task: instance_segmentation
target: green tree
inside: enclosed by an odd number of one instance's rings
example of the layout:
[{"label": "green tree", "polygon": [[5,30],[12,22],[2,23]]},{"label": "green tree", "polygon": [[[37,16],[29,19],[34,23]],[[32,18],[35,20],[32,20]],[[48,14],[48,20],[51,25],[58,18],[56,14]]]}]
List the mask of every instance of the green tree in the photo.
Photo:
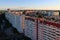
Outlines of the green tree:
[{"label": "green tree", "polygon": [[26,12],[26,10],[24,10],[23,13],[24,15]]},{"label": "green tree", "polygon": [[36,17],[41,18],[44,16],[42,14],[37,12],[36,15]]}]

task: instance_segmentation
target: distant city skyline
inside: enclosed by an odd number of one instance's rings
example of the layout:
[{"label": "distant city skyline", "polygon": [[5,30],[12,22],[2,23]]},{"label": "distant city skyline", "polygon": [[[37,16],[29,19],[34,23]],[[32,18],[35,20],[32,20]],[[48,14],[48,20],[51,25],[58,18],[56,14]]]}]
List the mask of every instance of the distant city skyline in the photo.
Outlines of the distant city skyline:
[{"label": "distant city skyline", "polygon": [[60,10],[60,0],[0,0],[0,9],[8,9],[6,8],[15,9],[37,9],[37,10],[41,9],[45,10],[43,9],[48,10]]}]

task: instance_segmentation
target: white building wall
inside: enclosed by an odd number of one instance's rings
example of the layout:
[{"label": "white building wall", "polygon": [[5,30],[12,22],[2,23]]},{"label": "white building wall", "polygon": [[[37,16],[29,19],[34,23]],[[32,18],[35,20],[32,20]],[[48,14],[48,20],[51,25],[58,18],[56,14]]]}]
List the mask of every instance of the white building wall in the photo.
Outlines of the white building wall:
[{"label": "white building wall", "polygon": [[17,29],[20,33],[23,33],[22,21],[22,16],[15,15],[16,17],[15,21],[16,20],[15,22],[17,24],[15,25]]},{"label": "white building wall", "polygon": [[33,40],[36,40],[36,21],[34,21],[26,19],[25,22],[25,35]]},{"label": "white building wall", "polygon": [[53,16],[59,16],[59,12],[53,12]]},{"label": "white building wall", "polygon": [[[58,28],[58,27],[47,24],[47,25],[39,23],[38,24],[38,40],[58,40],[58,38],[60,38],[60,28]],[[60,40],[60,39],[59,39],[59,40]]]},{"label": "white building wall", "polygon": [[18,15],[10,13],[6,13],[5,15],[6,15],[7,20],[9,20],[9,21],[12,25],[14,27],[21,33],[23,33],[22,22],[22,15]]},{"label": "white building wall", "polygon": [[[38,22],[38,40],[58,40],[59,37],[60,39],[60,28],[58,28],[54,26],[41,24],[39,19]],[[36,20],[34,21],[27,19],[24,20],[25,23],[24,30],[25,28],[24,32],[25,30],[25,35],[33,40],[36,40],[37,36],[36,25]],[[23,32],[22,23],[22,14],[21,16],[9,13],[6,13],[6,18],[10,21],[8,22],[12,23],[12,24],[21,34]]]}]

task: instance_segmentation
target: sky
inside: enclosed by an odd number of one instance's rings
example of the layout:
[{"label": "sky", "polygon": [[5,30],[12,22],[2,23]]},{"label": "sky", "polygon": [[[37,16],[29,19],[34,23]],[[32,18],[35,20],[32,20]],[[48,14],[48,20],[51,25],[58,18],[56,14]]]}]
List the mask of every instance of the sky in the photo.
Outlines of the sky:
[{"label": "sky", "polygon": [[42,10],[47,9],[50,10],[48,9],[55,10],[60,10],[60,0],[0,0],[0,9],[8,9],[6,8],[15,9],[44,9]]}]

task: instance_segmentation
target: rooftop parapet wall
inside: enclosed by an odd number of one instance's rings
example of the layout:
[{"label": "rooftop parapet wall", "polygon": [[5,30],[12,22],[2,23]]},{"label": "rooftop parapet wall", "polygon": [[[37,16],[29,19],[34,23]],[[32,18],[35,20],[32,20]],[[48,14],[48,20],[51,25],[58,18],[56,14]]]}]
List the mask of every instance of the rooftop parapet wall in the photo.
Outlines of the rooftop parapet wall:
[{"label": "rooftop parapet wall", "polygon": [[25,16],[25,20],[27,20],[34,21],[35,23],[36,18],[35,17]]},{"label": "rooftop parapet wall", "polygon": [[[49,21],[46,20],[42,22],[42,23],[46,25],[48,24],[49,25],[56,26],[54,27],[60,28],[60,23]],[[41,23],[41,21],[39,19],[40,23]]]},{"label": "rooftop parapet wall", "polygon": [[60,28],[60,23],[53,22],[47,21],[45,21],[44,24],[52,25],[58,27],[56,28]]},{"label": "rooftop parapet wall", "polygon": [[50,25],[54,26],[58,28],[60,28],[60,23],[48,20],[47,20],[43,18],[37,18],[39,23],[42,23],[46,25],[46,24],[50,26]]}]

